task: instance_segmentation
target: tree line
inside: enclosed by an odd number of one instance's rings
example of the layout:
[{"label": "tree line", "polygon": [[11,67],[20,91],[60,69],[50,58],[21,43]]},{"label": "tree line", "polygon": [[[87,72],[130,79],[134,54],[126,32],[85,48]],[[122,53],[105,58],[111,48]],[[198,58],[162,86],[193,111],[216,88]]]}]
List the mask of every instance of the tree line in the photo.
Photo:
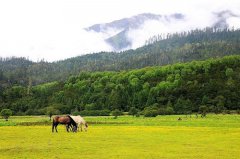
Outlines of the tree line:
[{"label": "tree line", "polygon": [[134,69],[126,71],[115,71],[93,72],[82,71],[78,75],[69,77],[66,81],[56,81],[32,86],[16,84],[2,90],[0,94],[0,110],[5,109],[11,109],[15,115],[30,115],[62,113],[62,114],[79,113],[83,115],[108,115],[112,111],[130,112],[130,114],[136,114],[136,112],[140,112],[147,116],[155,116],[161,114],[190,114],[194,112],[212,112],[216,113],[227,112],[234,110],[236,111],[240,109],[240,76],[240,56],[236,55],[234,56],[227,56],[223,58],[216,58],[203,61],[194,61],[187,63],[177,63],[172,65],[147,67],[140,69]]}]

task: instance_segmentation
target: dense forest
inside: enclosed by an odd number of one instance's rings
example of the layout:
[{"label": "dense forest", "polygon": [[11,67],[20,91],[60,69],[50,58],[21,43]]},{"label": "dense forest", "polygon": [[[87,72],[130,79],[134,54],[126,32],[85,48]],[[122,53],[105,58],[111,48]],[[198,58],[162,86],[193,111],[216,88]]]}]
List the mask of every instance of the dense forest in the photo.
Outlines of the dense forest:
[{"label": "dense forest", "polygon": [[[8,88],[1,87],[0,96],[0,110],[4,108],[8,108],[12,110],[14,114],[20,115],[45,114],[50,110],[59,113],[67,114],[77,112],[83,115],[108,115],[110,111],[117,109],[126,112],[135,109],[144,112],[152,111],[158,114],[189,114],[200,111],[204,108],[206,111],[218,113],[225,111],[240,109],[240,56],[236,55],[234,56],[228,56],[221,58],[213,58],[203,61],[194,61],[186,63],[179,63],[163,66],[153,66],[140,69],[134,69],[126,71],[111,71],[95,72],[81,71],[78,75],[69,77],[66,81],[57,81],[36,85],[27,84],[25,85],[16,84]],[[32,65],[32,62],[26,62],[24,66]],[[198,45],[209,45],[208,41]],[[213,47],[212,50],[222,50],[217,47]],[[99,55],[90,55],[94,57]],[[227,52],[226,48],[224,51]]]},{"label": "dense forest", "polygon": [[129,50],[118,53],[114,52],[103,52],[85,55],[51,63],[43,61],[37,62],[33,62],[25,58],[0,58],[0,89],[11,87],[15,85],[30,86],[55,81],[65,81],[70,75],[77,75],[81,72],[88,71],[88,72],[103,71],[115,71],[128,70],[142,68],[149,66],[161,66],[169,64],[173,64],[179,62],[188,62],[194,60],[204,60],[210,58],[222,57],[228,55],[239,55],[240,45],[239,46],[240,38],[240,30],[228,29],[223,29],[208,28],[201,30],[195,30],[180,33],[155,36],[146,41],[146,45],[135,50]]}]

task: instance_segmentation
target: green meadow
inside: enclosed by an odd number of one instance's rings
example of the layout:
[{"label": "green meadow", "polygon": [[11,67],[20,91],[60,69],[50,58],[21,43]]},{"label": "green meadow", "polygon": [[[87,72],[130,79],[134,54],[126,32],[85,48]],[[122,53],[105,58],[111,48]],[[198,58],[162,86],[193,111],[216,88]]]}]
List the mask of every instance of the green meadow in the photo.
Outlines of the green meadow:
[{"label": "green meadow", "polygon": [[[158,116],[155,118],[150,118],[126,116],[121,116],[116,119],[112,117],[85,117],[89,124],[89,128],[87,132],[67,133],[64,126],[60,125],[58,127],[59,133],[51,133],[51,123],[47,117],[43,116],[36,116],[10,117],[7,122],[0,118],[0,158],[6,159],[13,158],[58,158],[56,159],[66,158],[103,159],[110,158],[114,159],[119,158],[127,158],[131,159],[138,158],[157,159],[161,158],[180,159],[190,158],[197,159],[238,159],[240,155],[240,115],[209,115],[205,118],[188,117],[176,115],[169,116]],[[181,121],[176,120],[181,117]]]}]

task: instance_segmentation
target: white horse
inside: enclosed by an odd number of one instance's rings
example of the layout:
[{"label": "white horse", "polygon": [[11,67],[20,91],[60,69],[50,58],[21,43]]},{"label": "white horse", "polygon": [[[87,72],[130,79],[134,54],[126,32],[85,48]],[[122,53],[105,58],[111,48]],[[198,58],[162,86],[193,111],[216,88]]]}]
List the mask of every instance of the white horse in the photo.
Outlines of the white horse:
[{"label": "white horse", "polygon": [[76,122],[78,131],[79,131],[79,129],[80,127],[82,132],[82,125],[84,125],[84,130],[87,131],[88,125],[86,121],[79,115],[78,116],[74,116],[70,115],[71,118]]}]

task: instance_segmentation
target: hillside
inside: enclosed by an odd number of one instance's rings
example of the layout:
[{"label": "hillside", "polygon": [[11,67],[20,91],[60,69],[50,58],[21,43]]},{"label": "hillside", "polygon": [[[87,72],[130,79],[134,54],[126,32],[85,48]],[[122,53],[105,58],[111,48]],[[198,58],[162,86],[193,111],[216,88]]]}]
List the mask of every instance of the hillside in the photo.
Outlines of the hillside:
[{"label": "hillside", "polygon": [[30,83],[33,85],[57,80],[62,81],[66,80],[71,75],[77,75],[81,72],[86,71],[94,72],[95,71],[114,71],[127,70],[139,68],[143,68],[149,66],[159,66],[181,62],[186,62],[194,60],[204,60],[210,58],[222,57],[228,55],[235,55],[240,54],[239,49],[240,51],[240,30],[232,30],[226,29],[222,30],[218,30],[211,28],[203,30],[195,30],[166,36],[160,35],[153,37],[146,42],[146,46],[134,50],[130,50],[118,53],[112,52],[103,52],[86,55],[68,59],[61,61],[50,63],[42,61],[35,63],[23,58],[18,58],[0,59],[0,79],[1,87],[3,87],[15,84],[27,85]]},{"label": "hillside", "polygon": [[77,76],[73,76],[64,82],[53,82],[31,87],[16,86],[3,90],[0,95],[0,109],[5,108],[9,108],[13,110],[15,114],[44,114],[49,108],[65,114],[78,111],[90,115],[104,115],[108,114],[110,110],[118,109],[124,111],[129,111],[131,107],[141,110],[157,109],[159,114],[175,114],[190,113],[199,111],[200,107],[204,106],[208,111],[218,113],[227,110],[236,110],[240,109],[240,86],[239,82],[240,78],[239,74],[240,70],[240,56],[230,56],[222,58],[211,59],[204,61],[195,61],[188,63],[180,63],[161,67],[157,66],[118,72],[96,72],[92,73],[86,72],[82,72]]}]

